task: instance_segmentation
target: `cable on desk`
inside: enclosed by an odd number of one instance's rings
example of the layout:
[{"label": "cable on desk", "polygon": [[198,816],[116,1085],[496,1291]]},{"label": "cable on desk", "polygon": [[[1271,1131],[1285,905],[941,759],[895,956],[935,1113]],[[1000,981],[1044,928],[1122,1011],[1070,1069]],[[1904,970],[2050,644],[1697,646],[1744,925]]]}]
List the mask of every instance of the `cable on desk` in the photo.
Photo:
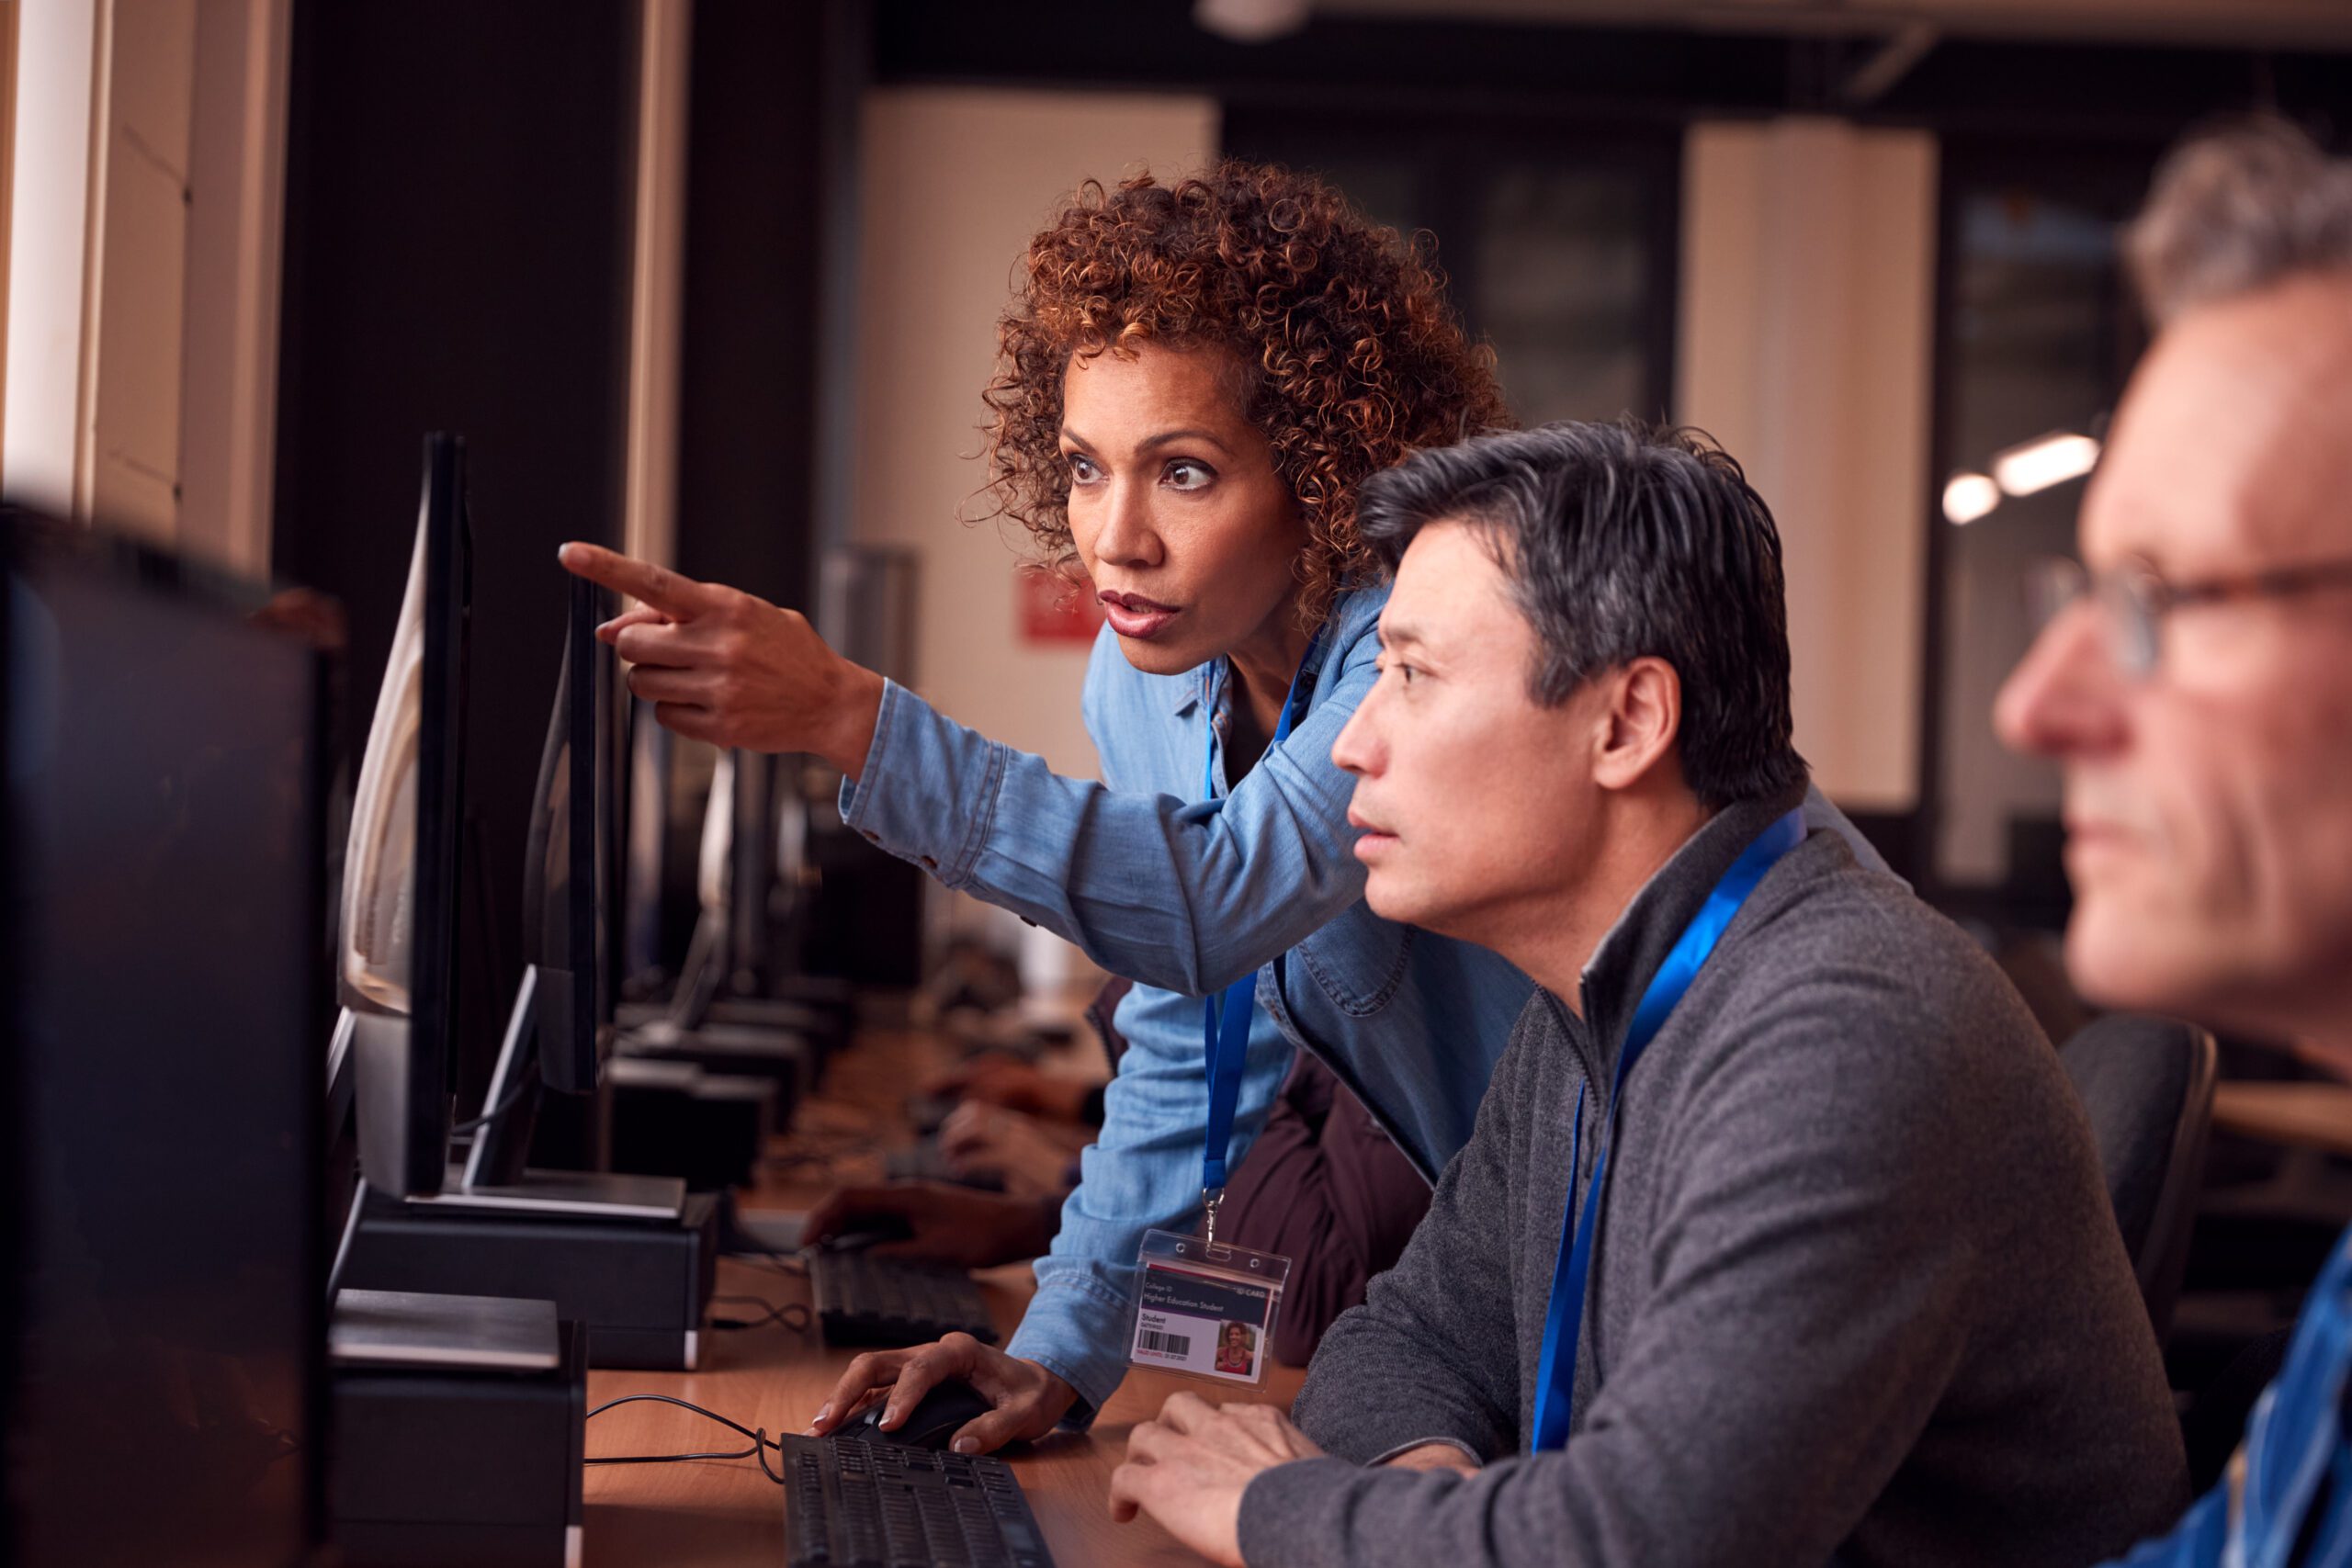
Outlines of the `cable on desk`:
[{"label": "cable on desk", "polygon": [[762,1250],[725,1252],[721,1255],[738,1262],[771,1267],[781,1273],[791,1277],[807,1278],[808,1267],[805,1258]]},{"label": "cable on desk", "polygon": [[655,1402],[674,1405],[719,1424],[752,1440],[752,1446],[747,1450],[652,1455],[591,1456],[584,1461],[587,1465],[678,1462],[709,1460],[732,1460],[754,1456],[766,1477],[780,1485],[785,1483],[785,1475],[768,1464],[767,1452],[772,1448],[781,1455],[782,1444],[768,1437],[763,1428],[752,1428],[689,1402],[664,1394],[644,1393],[617,1397],[587,1412],[587,1420],[622,1404],[639,1402]]},{"label": "cable on desk", "polygon": [[804,1335],[810,1331],[814,1322],[808,1307],[801,1303],[775,1303],[753,1294],[716,1294],[709,1298],[714,1305],[722,1303],[746,1303],[764,1309],[763,1315],[754,1319],[713,1317],[710,1321],[714,1328],[728,1330],[753,1329],[778,1323]]}]

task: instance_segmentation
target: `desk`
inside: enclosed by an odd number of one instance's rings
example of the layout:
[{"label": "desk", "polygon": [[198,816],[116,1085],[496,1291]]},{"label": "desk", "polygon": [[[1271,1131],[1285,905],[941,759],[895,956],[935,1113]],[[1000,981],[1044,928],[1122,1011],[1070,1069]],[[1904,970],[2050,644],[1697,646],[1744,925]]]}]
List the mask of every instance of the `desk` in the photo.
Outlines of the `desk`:
[{"label": "desk", "polygon": [[[784,1562],[783,1492],[749,1460],[588,1468],[585,1480],[586,1567],[773,1568]],[[1197,1565],[1201,1561],[1148,1519],[1115,1526],[1106,1512],[1109,1483],[1133,1425],[1156,1414],[1169,1394],[1185,1389],[1216,1400],[1262,1398],[1288,1404],[1304,1378],[1299,1371],[1277,1367],[1262,1391],[1241,1391],[1163,1372],[1132,1372],[1089,1434],[1059,1434],[1009,1455],[1060,1568],[1119,1564]],[[820,1336],[773,1325],[753,1330],[706,1332],[700,1370],[690,1374],[598,1370],[588,1377],[589,1408],[628,1393],[670,1393],[772,1434],[801,1431],[854,1353],[826,1348]],[[805,1108],[804,1133],[781,1142],[779,1153],[801,1161],[811,1147],[868,1134],[879,1145],[904,1129],[898,1098],[947,1053],[942,1043],[910,1032],[875,1032],[832,1065],[825,1094]],[[649,1403],[615,1409],[589,1423],[588,1455],[679,1452],[746,1446],[729,1430],[673,1406]],[[871,1179],[879,1156],[861,1150],[818,1172],[802,1164],[783,1166],[744,1199],[747,1207],[806,1208],[832,1179]],[[718,1292],[760,1296],[773,1303],[808,1302],[806,1280],[753,1260],[721,1259]],[[981,1276],[1001,1334],[1009,1336],[1033,1288],[1026,1265],[1014,1265]],[[718,1315],[757,1315],[741,1304],[721,1309]]]},{"label": "desk", "polygon": [[2352,1086],[2313,1082],[2225,1081],[2216,1085],[2213,1121],[2215,1129],[2290,1146],[2311,1148],[2352,1158]]}]

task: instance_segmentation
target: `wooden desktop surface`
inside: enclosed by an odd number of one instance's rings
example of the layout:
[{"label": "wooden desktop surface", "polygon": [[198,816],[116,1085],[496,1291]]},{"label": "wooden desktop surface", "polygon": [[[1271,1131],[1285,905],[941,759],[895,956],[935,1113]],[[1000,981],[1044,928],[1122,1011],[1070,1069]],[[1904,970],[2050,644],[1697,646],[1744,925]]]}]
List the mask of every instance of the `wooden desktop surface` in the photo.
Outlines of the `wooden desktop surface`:
[{"label": "wooden desktop surface", "polygon": [[[668,1568],[773,1567],[784,1562],[783,1492],[750,1460],[588,1467],[585,1479],[585,1568],[662,1564]],[[1148,1519],[1116,1526],[1106,1512],[1110,1474],[1124,1457],[1127,1431],[1181,1389],[1218,1401],[1261,1398],[1289,1404],[1304,1373],[1277,1366],[1264,1390],[1240,1390],[1164,1372],[1132,1371],[1089,1433],[1057,1435],[1008,1453],[1059,1568],[1125,1564],[1198,1564],[1201,1561]],[[881,1151],[910,1138],[901,1106],[913,1083],[953,1055],[942,1040],[919,1032],[868,1031],[831,1066],[824,1093],[804,1108],[755,1189],[741,1198],[746,1210],[806,1210],[832,1181],[878,1179]],[[588,1378],[590,1409],[628,1393],[662,1393],[688,1401],[773,1435],[802,1430],[853,1355],[826,1348],[820,1336],[773,1324],[757,1329],[705,1331],[699,1370],[689,1374],[594,1370]],[[614,1408],[588,1423],[587,1455],[673,1453],[747,1447],[734,1433],[682,1409],[650,1401]],[[779,1303],[808,1302],[806,1280],[759,1261],[721,1259],[717,1292]],[[1015,1264],[981,1276],[1001,1336],[1009,1336],[1033,1288],[1028,1267]],[[759,1316],[748,1301],[717,1305],[714,1316]]]},{"label": "wooden desktop surface", "polygon": [[2216,1129],[2285,1145],[2315,1148],[2333,1155],[2352,1156],[2352,1085],[2315,1082],[2223,1081],[2216,1086],[2213,1120]]}]

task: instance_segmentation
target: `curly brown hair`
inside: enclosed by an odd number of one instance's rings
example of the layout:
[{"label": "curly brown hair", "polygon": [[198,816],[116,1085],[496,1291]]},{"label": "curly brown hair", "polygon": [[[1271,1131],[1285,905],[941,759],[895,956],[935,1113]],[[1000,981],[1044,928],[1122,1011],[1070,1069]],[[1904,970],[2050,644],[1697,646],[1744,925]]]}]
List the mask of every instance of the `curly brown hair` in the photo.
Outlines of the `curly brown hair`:
[{"label": "curly brown hair", "polygon": [[1471,342],[1451,310],[1426,245],[1373,224],[1320,180],[1279,167],[1227,159],[1203,175],[1166,186],[1141,173],[1109,189],[1091,179],[1026,251],[1020,288],[999,327],[1000,367],[984,397],[994,415],[987,447],[995,512],[1028,528],[1053,570],[1066,571],[1076,560],[1068,518],[1069,469],[1059,449],[1064,373],[1074,358],[1133,351],[1137,344],[1230,349],[1243,368],[1242,409],[1271,443],[1277,471],[1299,506],[1310,540],[1299,562],[1302,619],[1319,622],[1338,590],[1377,564],[1354,527],[1358,484],[1416,450],[1510,425],[1487,346]]}]

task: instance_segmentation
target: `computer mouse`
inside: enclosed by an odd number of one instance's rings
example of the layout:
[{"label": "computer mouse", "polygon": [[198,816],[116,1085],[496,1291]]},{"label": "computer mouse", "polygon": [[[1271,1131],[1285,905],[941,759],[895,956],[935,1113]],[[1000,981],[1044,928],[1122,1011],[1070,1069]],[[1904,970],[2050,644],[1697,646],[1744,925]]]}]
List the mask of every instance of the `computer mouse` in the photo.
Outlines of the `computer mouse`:
[{"label": "computer mouse", "polygon": [[961,1427],[993,1408],[989,1400],[967,1382],[952,1379],[941,1382],[922,1397],[900,1427],[886,1430],[877,1426],[888,1401],[878,1403],[841,1428],[841,1436],[934,1450],[945,1450]]},{"label": "computer mouse", "polygon": [[851,1228],[838,1232],[815,1245],[831,1254],[861,1251],[879,1244],[910,1240],[914,1236],[913,1227],[904,1217],[894,1214],[873,1214],[861,1216],[851,1222]]}]

